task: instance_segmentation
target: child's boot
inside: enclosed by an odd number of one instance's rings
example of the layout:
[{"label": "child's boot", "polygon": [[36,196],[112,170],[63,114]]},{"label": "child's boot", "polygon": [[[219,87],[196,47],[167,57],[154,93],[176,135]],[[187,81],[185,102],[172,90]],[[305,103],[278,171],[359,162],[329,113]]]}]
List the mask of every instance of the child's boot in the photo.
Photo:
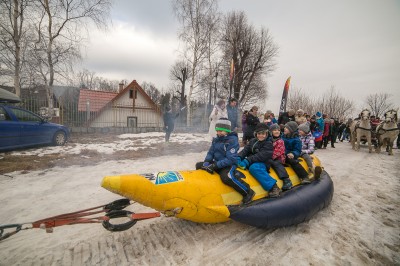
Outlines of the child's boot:
[{"label": "child's boot", "polygon": [[274,198],[279,197],[281,193],[281,189],[275,184],[274,185],[270,191],[269,192],[269,196],[270,198]]},{"label": "child's boot", "polygon": [[285,178],[282,180],[283,182],[282,190],[284,191],[289,190],[292,188],[292,183],[290,179],[289,178]]},{"label": "child's boot", "polygon": [[315,180],[319,179],[321,175],[322,171],[322,167],[320,166],[316,166],[314,170],[314,176]]},{"label": "child's boot", "polygon": [[250,203],[252,200],[255,194],[255,192],[251,189],[250,188],[248,193],[244,198],[243,196],[242,204],[246,205]]}]

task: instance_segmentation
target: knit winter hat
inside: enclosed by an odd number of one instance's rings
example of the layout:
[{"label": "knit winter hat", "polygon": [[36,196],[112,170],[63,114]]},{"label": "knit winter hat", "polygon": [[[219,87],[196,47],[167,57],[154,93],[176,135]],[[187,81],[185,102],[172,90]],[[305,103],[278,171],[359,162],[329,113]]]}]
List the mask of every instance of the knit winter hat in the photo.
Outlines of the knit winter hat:
[{"label": "knit winter hat", "polygon": [[295,110],[293,109],[289,109],[288,114],[290,116],[291,116],[295,115]]},{"label": "knit winter hat", "polygon": [[260,123],[256,125],[254,132],[256,134],[258,132],[264,132],[262,131],[268,132],[268,126],[264,123]]},{"label": "knit winter hat", "polygon": [[298,130],[300,130],[307,134],[310,132],[310,128],[308,124],[309,123],[302,123],[304,124],[300,124],[298,127]]},{"label": "knit winter hat", "polygon": [[298,126],[296,122],[294,121],[289,121],[291,122],[287,122],[285,125],[285,128],[289,128],[288,129],[291,133],[295,132],[298,128]]},{"label": "knit winter hat", "polygon": [[271,131],[272,132],[274,130],[280,130],[280,126],[277,124],[275,123],[273,124],[269,127],[270,132]]},{"label": "knit winter hat", "polygon": [[231,122],[226,118],[220,118],[217,122],[215,128],[215,130],[224,131],[228,132],[229,134],[231,131]]},{"label": "knit winter hat", "polygon": [[316,117],[321,117],[321,113],[319,111],[316,113]]}]

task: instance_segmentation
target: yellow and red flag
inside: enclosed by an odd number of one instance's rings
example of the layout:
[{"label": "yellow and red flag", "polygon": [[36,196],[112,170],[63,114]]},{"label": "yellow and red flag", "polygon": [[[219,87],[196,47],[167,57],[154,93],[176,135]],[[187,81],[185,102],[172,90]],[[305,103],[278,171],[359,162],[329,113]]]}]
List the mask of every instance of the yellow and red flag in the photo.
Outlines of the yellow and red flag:
[{"label": "yellow and red flag", "polygon": [[283,92],[281,103],[280,107],[279,114],[281,114],[286,111],[286,106],[288,94],[290,83],[291,76],[290,75],[286,81]]}]

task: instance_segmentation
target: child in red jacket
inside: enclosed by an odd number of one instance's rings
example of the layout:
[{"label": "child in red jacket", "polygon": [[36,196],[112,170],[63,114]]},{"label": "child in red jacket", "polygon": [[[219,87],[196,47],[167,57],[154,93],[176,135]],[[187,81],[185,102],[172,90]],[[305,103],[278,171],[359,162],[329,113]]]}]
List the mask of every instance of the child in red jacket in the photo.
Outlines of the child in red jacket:
[{"label": "child in red jacket", "polygon": [[270,159],[270,164],[278,176],[284,183],[282,190],[287,190],[291,188],[292,184],[289,178],[289,176],[284,166],[285,162],[285,147],[284,142],[281,138],[281,133],[280,128],[278,124],[272,124],[269,128],[269,129],[271,133],[271,139],[273,143],[273,153],[271,161]]}]

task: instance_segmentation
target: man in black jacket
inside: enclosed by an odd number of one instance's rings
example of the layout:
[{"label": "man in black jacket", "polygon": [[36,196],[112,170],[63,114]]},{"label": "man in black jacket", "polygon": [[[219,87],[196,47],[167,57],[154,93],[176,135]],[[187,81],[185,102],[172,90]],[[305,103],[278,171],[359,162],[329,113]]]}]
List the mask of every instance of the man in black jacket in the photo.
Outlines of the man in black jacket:
[{"label": "man in black jacket", "polygon": [[166,142],[170,142],[169,141],[170,136],[174,129],[174,126],[175,120],[179,115],[179,113],[175,114],[173,114],[170,106],[166,106],[165,108],[165,112],[163,117],[164,121],[164,130],[166,131],[165,140]]}]

